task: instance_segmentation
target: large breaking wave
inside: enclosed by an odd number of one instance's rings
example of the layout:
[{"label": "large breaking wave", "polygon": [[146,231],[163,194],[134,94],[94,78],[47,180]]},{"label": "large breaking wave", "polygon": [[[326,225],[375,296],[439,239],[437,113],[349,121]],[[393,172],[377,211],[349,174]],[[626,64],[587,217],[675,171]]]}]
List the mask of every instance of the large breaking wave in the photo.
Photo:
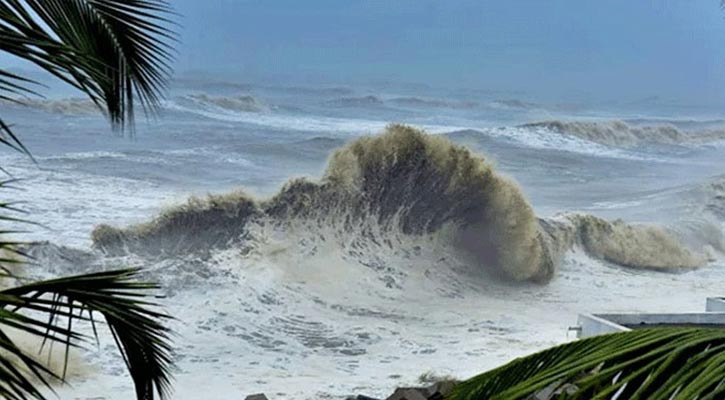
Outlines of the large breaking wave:
[{"label": "large breaking wave", "polygon": [[271,199],[257,200],[241,192],[190,200],[187,204],[167,210],[149,222],[122,229],[101,225],[93,231],[94,246],[107,254],[118,255],[129,253],[158,257],[227,248],[244,249],[251,241],[255,226],[273,226],[302,241],[325,236],[324,241],[338,241],[352,257],[365,251],[364,242],[393,246],[416,242],[400,241],[400,237],[411,238],[432,237],[473,265],[491,274],[514,280],[546,281],[551,278],[564,253],[575,245],[581,247],[591,256],[628,267],[668,270],[698,267],[707,262],[707,257],[681,243],[675,236],[657,227],[626,224],[620,221],[610,222],[591,216],[574,214],[539,220],[519,187],[511,180],[497,173],[489,162],[440,136],[429,135],[408,126],[390,125],[382,135],[362,137],[333,153],[321,180],[292,179]]}]

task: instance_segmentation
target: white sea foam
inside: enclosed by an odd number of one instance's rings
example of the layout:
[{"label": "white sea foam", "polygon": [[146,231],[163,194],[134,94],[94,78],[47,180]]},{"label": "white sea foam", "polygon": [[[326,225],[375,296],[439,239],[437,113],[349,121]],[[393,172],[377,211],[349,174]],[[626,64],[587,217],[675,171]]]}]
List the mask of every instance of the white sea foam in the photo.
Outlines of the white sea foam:
[{"label": "white sea foam", "polygon": [[595,156],[638,160],[659,161],[660,158],[644,153],[614,148],[576,137],[557,134],[547,129],[537,128],[511,127],[503,127],[499,128],[493,128],[483,129],[480,131],[494,137],[505,138],[529,147],[552,150],[566,151],[583,154],[589,154]]}]

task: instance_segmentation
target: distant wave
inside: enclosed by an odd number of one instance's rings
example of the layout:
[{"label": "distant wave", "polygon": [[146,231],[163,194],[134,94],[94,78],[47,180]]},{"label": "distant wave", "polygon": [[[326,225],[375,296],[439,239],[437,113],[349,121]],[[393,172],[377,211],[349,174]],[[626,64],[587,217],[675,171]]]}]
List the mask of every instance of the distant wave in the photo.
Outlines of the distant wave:
[{"label": "distant wave", "polygon": [[326,104],[338,107],[367,107],[380,106],[384,105],[384,101],[379,98],[375,96],[369,95],[370,96],[356,97],[347,97],[330,100],[326,102]]},{"label": "distant wave", "polygon": [[345,139],[333,137],[317,136],[312,138],[299,141],[294,143],[297,146],[309,146],[318,149],[332,149],[340,146],[345,143]]},{"label": "distant wave", "polygon": [[525,129],[544,129],[553,132],[572,136],[608,146],[621,147],[632,147],[649,144],[672,145],[697,144],[704,144],[720,140],[725,140],[725,130],[719,129],[703,130],[694,132],[684,131],[672,125],[661,125],[643,126],[631,125],[619,120],[602,122],[552,120],[521,125]]},{"label": "distant wave", "polygon": [[[455,100],[430,98],[416,97],[397,97],[386,99],[373,95],[357,97],[346,97],[338,98],[326,101],[326,104],[339,107],[369,107],[382,106],[388,103],[403,107],[423,109],[438,108],[464,110],[474,109],[481,105],[475,101]],[[525,103],[521,102],[521,107],[525,107]],[[518,107],[512,104],[507,107]]]},{"label": "distant wave", "polygon": [[241,96],[211,96],[204,94],[194,94],[183,97],[182,100],[190,101],[202,106],[211,106],[218,107],[222,109],[230,111],[249,112],[258,112],[267,111],[268,107],[252,96],[247,95]]},{"label": "distant wave", "polygon": [[184,164],[199,157],[212,158],[218,162],[222,162],[250,167],[254,165],[251,161],[241,155],[225,151],[217,146],[202,146],[189,149],[140,150],[132,150],[112,152],[106,151],[73,152],[47,156],[41,156],[37,159],[51,163],[60,163],[85,164],[103,162],[104,164],[110,161],[118,163],[126,163],[140,165],[163,165],[176,166]]},{"label": "distant wave", "polygon": [[54,113],[72,115],[102,115],[103,111],[91,100],[84,98],[68,98],[64,99],[20,99],[18,103],[3,102],[6,104],[10,104]]},{"label": "distant wave", "polygon": [[[420,108],[443,108],[464,110],[468,110],[478,108],[483,105],[475,101],[465,100],[456,100],[410,97],[398,97],[390,100],[390,102],[401,106]],[[527,110],[538,108],[536,104],[517,99],[504,99],[502,100],[495,100],[484,105],[491,108],[498,109]]]},{"label": "distant wave", "polygon": [[477,107],[478,103],[471,101],[455,101],[436,99],[413,97],[398,97],[390,100],[391,103],[403,106],[421,108],[440,108],[463,109],[469,109]]},{"label": "distant wave", "polygon": [[715,119],[701,118],[703,119],[687,118],[680,119],[674,118],[641,117],[639,118],[629,118],[622,120],[627,123],[634,125],[673,125],[678,127],[687,129],[701,127],[721,126],[725,125],[725,119]]},{"label": "distant wave", "polygon": [[[182,106],[206,109],[217,109],[235,112],[251,112],[256,113],[266,111],[270,108],[263,103],[252,96],[211,96],[204,94],[194,94],[181,97],[176,99]],[[23,99],[18,103],[5,103],[8,104],[31,108],[59,114],[78,115],[100,114],[104,113],[97,105],[90,100],[83,98],[67,98],[65,99]]]},{"label": "distant wave", "polygon": [[536,108],[540,107],[536,104],[517,99],[504,99],[502,100],[496,100],[490,103],[493,107],[513,109],[527,110]]},{"label": "distant wave", "polygon": [[[200,102],[170,101],[164,103],[164,107],[169,110],[200,115],[215,120],[245,123],[266,127],[313,132],[325,132],[339,134],[355,134],[372,133],[384,129],[388,122],[380,120],[353,118],[341,118],[321,116],[315,116],[307,114],[289,114],[278,112],[276,108],[264,113],[246,112],[235,111],[215,106],[205,106]],[[461,127],[442,125],[421,125],[422,128],[435,133],[443,133],[462,129]]]},{"label": "distant wave", "polygon": [[387,124],[382,121],[368,120],[345,118],[323,117],[296,114],[266,113],[254,113],[229,110],[218,107],[199,107],[193,103],[191,104],[178,102],[167,102],[163,105],[168,109],[181,112],[194,114],[216,120],[251,124],[259,126],[283,129],[316,132],[322,131],[338,133],[342,132],[351,133],[372,132],[382,129]]},{"label": "distant wave", "polygon": [[[693,252],[664,230],[656,227],[625,224],[620,221],[610,222],[588,215],[572,215],[543,220],[536,218],[532,208],[514,182],[500,175],[483,159],[439,136],[428,135],[407,126],[392,125],[381,135],[360,138],[334,153],[321,181],[298,179],[289,181],[272,199],[258,200],[239,192],[202,199],[194,198],[184,205],[171,208],[149,222],[122,229],[101,225],[92,232],[94,247],[108,254],[120,256],[129,252],[150,257],[164,257],[191,252],[207,252],[215,248],[236,248],[243,252],[252,243],[258,243],[250,226],[275,226],[286,231],[285,237],[294,237],[294,243],[306,243],[323,240],[329,245],[336,243],[347,252],[346,258],[373,259],[364,265],[385,265],[385,261],[375,261],[376,252],[367,245],[399,247],[401,252],[414,251],[420,244],[406,245],[413,237],[429,237],[484,271],[513,280],[546,281],[551,278],[564,253],[573,246],[582,246],[591,256],[629,267],[668,270],[697,267],[707,262],[706,258]],[[316,244],[305,251],[318,252]]]},{"label": "distant wave", "polygon": [[615,148],[571,135],[564,135],[541,128],[529,128],[520,126],[516,127],[482,128],[476,129],[456,129],[450,132],[446,132],[446,136],[473,139],[479,141],[489,138],[502,139],[516,143],[521,146],[556,151],[564,151],[600,157],[616,158],[623,159],[657,161],[657,157],[632,151],[622,148]]},{"label": "distant wave", "polygon": [[353,89],[345,87],[315,87],[293,86],[261,86],[264,88],[270,90],[279,91],[291,94],[297,95],[320,96],[345,96],[354,93]]}]

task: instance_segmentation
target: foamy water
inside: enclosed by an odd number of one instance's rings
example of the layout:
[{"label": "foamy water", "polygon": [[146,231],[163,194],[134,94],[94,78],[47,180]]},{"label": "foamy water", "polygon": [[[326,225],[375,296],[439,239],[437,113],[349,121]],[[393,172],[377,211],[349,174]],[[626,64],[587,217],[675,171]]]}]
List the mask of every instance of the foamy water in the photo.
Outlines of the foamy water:
[{"label": "foamy water", "polygon": [[[456,99],[399,107],[385,95],[369,109],[357,103],[329,110],[332,100],[356,95],[306,91],[259,91],[234,94],[235,101],[218,100],[225,94],[211,93],[207,104],[169,103],[165,114],[152,124],[140,124],[136,140],[114,137],[101,118],[77,112],[78,102],[66,110],[61,103],[29,109],[3,105],[3,117],[14,124],[38,159],[39,166],[13,154],[3,154],[3,164],[15,176],[27,179],[18,191],[6,191],[6,198],[26,201],[32,217],[45,226],[24,237],[51,242],[34,250],[44,266],[29,273],[44,277],[131,265],[145,266],[148,278],[164,284],[164,308],[175,317],[176,399],[227,399],[261,391],[276,399],[336,398],[355,393],[384,396],[397,386],[414,383],[419,375],[429,371],[465,378],[519,356],[574,338],[568,331],[581,311],[701,311],[707,296],[722,295],[725,261],[712,238],[721,233],[725,207],[722,201],[723,148],[716,141],[660,145],[622,146],[544,127],[523,127],[532,114],[525,106],[510,110],[505,123],[479,109],[493,100],[481,99],[472,104]],[[322,177],[331,153],[361,135],[380,132],[392,120],[429,129],[484,156],[496,173],[516,179],[537,216],[547,218],[559,212],[583,212],[628,223],[644,222],[663,227],[680,243],[698,253],[710,245],[709,261],[702,267],[671,274],[616,265],[582,243],[571,243],[546,284],[495,279],[436,230],[412,235],[392,229],[364,229],[364,223],[347,232],[332,223],[303,218],[282,225],[267,217],[241,224],[233,242],[207,254],[179,251],[153,255],[132,253],[107,256],[91,250],[91,231],[101,223],[119,227],[148,222],[160,212],[186,202],[188,196],[244,189],[255,202],[273,195],[290,177]],[[62,398],[127,399],[133,388],[107,336],[99,349],[84,356],[85,374],[58,392]],[[422,186],[400,201],[415,205],[434,189]],[[181,228],[177,237],[198,235],[199,230]],[[444,209],[423,207],[433,219]],[[203,226],[213,234],[214,223]]]}]

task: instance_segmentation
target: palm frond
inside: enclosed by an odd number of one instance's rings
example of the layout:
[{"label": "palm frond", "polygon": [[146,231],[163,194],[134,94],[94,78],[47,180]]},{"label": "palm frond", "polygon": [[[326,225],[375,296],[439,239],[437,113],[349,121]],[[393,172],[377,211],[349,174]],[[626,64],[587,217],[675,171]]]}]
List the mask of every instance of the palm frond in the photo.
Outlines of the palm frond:
[{"label": "palm frond", "polygon": [[[66,358],[69,348],[91,338],[77,333],[74,321],[90,323],[98,340],[94,314],[100,314],[107,324],[125,361],[136,389],[137,400],[153,400],[156,394],[162,399],[168,397],[170,385],[171,348],[168,329],[161,322],[168,318],[165,314],[152,310],[156,305],[149,300],[149,290],[157,289],[156,285],[137,281],[138,269],[126,269],[57,279],[33,283],[0,291],[0,325],[11,327],[39,337],[46,341],[56,342],[66,346]],[[10,399],[26,399],[25,394],[35,399],[41,400],[45,397],[31,384],[32,378],[40,379],[48,388],[53,381],[63,381],[65,373],[51,371],[21,350],[0,329],[0,348],[22,362],[23,369],[7,362],[7,357],[0,357],[0,395]]]},{"label": "palm frond", "polygon": [[[27,233],[27,231],[16,227],[38,225],[25,218],[26,211],[21,208],[18,202],[0,201],[0,222],[4,225],[0,230],[0,279],[15,278],[19,278],[18,274],[14,271],[14,268],[27,263],[33,259],[22,249],[27,243],[12,240],[8,238],[11,235],[21,233]],[[11,178],[10,179],[0,180],[0,190],[16,189],[15,184],[19,182],[19,179]],[[9,229],[7,226],[13,226]]]},{"label": "palm frond", "polygon": [[706,328],[652,328],[620,333],[598,336],[558,346],[533,355],[515,360],[506,365],[470,379],[458,385],[449,400],[500,399],[629,399],[717,399],[725,397],[725,330]]},{"label": "palm frond", "polygon": [[0,69],[0,100],[11,102],[19,102],[17,97],[9,97],[9,95],[21,96],[32,95],[40,95],[32,89],[28,88],[28,85],[37,85],[38,83],[32,80],[4,70]]},{"label": "palm frond", "polygon": [[[51,74],[82,91],[106,113],[114,127],[122,129],[134,123],[134,100],[138,100],[145,111],[154,112],[158,106],[170,72],[171,53],[167,41],[174,40],[173,33],[168,29],[170,9],[166,0],[0,0],[0,50],[32,62]],[[138,400],[153,400],[156,394],[163,399],[168,395],[170,386],[171,349],[168,330],[163,324],[167,316],[154,310],[155,304],[147,300],[156,285],[136,282],[137,270],[132,269],[98,273],[33,283],[0,291],[0,325],[42,338],[43,342],[60,343],[65,346],[65,360],[62,374],[51,370],[26,353],[0,327],[0,397],[13,400],[44,399],[36,384],[37,380],[52,390],[51,384],[65,379],[69,348],[89,338],[78,334],[75,322],[89,322],[98,341],[94,315],[99,314],[103,317],[123,357],[136,389]],[[34,81],[0,69],[0,101],[19,101],[18,96],[38,95],[32,88]],[[11,230],[3,228],[0,232],[0,278],[14,277],[8,266],[26,261],[28,256],[17,243],[6,239]],[[7,124],[0,119],[0,143],[33,157]],[[0,203],[0,223],[26,223],[12,214],[19,211],[15,203]],[[9,186],[13,180],[0,182],[0,188]]]},{"label": "palm frond", "polygon": [[0,50],[30,61],[87,94],[96,104],[103,107],[115,127],[123,127],[134,121],[134,99],[138,98],[145,111],[154,112],[158,105],[170,73],[171,49],[168,42],[174,40],[174,33],[167,27],[174,22],[169,19],[170,9],[167,0],[0,0]]},{"label": "palm frond", "polygon": [[0,144],[5,145],[16,151],[17,151],[26,155],[35,162],[35,160],[30,152],[20,140],[13,132],[10,126],[8,125],[0,118]]}]

